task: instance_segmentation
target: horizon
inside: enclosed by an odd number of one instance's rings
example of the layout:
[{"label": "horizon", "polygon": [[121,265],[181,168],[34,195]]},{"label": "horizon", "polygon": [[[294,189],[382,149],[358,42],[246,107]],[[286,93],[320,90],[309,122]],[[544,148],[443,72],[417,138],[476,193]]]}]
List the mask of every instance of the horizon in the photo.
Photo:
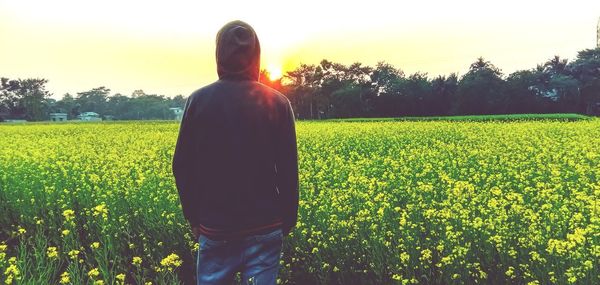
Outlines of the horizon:
[{"label": "horizon", "polygon": [[133,1],[122,3],[111,1],[99,3],[85,3],[63,0],[52,3],[28,0],[16,2],[0,0],[0,31],[6,40],[0,46],[0,54],[4,55],[0,69],[0,76],[11,78],[44,78],[49,80],[47,87],[54,99],[60,99],[66,93],[74,94],[102,86],[111,89],[111,94],[129,95],[135,90],[171,97],[182,94],[185,98],[196,89],[217,79],[214,51],[214,39],[219,28],[230,20],[241,19],[254,27],[261,42],[262,52],[261,67],[286,73],[301,64],[317,64],[323,59],[346,64],[357,62],[372,66],[382,60],[410,74],[423,71],[430,77],[455,73],[464,74],[471,63],[481,56],[490,61],[506,75],[518,70],[530,69],[556,55],[573,61],[578,51],[595,47],[597,25],[600,14],[600,3],[577,1],[567,4],[551,1],[541,4],[510,1],[487,3],[486,7],[464,0],[451,3],[432,1],[384,6],[385,1],[372,1],[362,6],[342,4],[336,1],[324,3],[313,1],[291,8],[274,1],[259,3],[214,3],[202,4],[177,0],[175,4],[162,4]]}]

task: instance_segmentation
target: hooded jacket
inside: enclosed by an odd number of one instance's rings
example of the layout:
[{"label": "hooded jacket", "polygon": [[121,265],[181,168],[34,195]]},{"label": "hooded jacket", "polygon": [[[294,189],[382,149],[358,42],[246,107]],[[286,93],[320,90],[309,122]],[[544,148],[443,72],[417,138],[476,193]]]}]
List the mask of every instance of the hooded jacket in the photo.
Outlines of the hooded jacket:
[{"label": "hooded jacket", "polygon": [[250,234],[254,229],[267,228],[271,225],[280,226],[286,234],[296,224],[298,207],[298,171],[296,138],[293,112],[289,100],[281,93],[258,82],[260,65],[260,43],[252,27],[241,21],[227,23],[218,33],[216,41],[216,56],[219,80],[192,93],[187,100],[174,153],[172,168],[184,215],[191,225],[214,230],[224,239],[229,235]]}]

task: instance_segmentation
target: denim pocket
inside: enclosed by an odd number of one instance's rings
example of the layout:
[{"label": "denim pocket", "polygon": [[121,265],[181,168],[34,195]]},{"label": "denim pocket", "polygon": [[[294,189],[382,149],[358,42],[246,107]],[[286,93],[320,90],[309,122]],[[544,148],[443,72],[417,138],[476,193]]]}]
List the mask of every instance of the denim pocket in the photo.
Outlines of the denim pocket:
[{"label": "denim pocket", "polygon": [[257,235],[255,244],[253,246],[253,252],[257,252],[256,258],[259,263],[266,267],[278,266],[282,249],[283,243],[283,234],[281,228],[270,233],[263,235]]},{"label": "denim pocket", "polygon": [[256,235],[255,237],[257,241],[263,241],[277,239],[283,239],[283,234],[282,229],[277,229],[274,231],[266,234],[260,235]]},{"label": "denim pocket", "polygon": [[203,235],[200,235],[199,238],[199,249],[201,250],[205,250],[209,248],[216,247],[217,247],[225,242],[226,241],[222,241],[212,240],[207,237]]}]

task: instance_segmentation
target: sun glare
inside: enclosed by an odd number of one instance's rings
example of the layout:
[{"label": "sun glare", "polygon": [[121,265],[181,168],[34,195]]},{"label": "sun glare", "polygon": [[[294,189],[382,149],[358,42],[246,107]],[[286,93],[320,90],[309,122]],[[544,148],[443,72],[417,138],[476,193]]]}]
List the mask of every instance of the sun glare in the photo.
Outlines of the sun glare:
[{"label": "sun glare", "polygon": [[273,65],[269,65],[267,69],[269,75],[269,79],[272,81],[274,81],[282,77],[282,71],[280,67]]}]

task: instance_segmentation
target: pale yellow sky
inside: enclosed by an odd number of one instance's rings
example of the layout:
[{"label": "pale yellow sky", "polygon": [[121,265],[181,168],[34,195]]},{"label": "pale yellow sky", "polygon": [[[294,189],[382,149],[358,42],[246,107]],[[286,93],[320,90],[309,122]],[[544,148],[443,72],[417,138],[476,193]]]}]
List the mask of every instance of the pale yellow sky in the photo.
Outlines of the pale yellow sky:
[{"label": "pale yellow sky", "polygon": [[214,55],[214,38],[219,28],[228,21],[236,19],[244,20],[254,27],[261,41],[263,66],[280,66],[285,70],[293,69],[298,63],[316,64],[323,58],[347,64],[357,61],[371,65],[384,60],[409,73],[423,71],[432,76],[454,72],[464,73],[477,57],[483,56],[502,69],[505,74],[521,69],[528,69],[556,55],[573,59],[579,50],[595,47],[597,22],[600,15],[600,1],[532,1],[518,0],[490,1],[431,1],[332,1],[316,0],[294,1],[185,1],[181,0],[159,1],[130,1],[120,0],[86,1],[0,0],[0,77],[19,78],[40,77],[49,79],[48,89],[59,99],[66,92],[74,93],[101,86],[109,87],[113,91],[128,95],[135,89],[142,89],[147,93],[171,96],[179,94],[186,96],[194,90],[217,79]]}]

